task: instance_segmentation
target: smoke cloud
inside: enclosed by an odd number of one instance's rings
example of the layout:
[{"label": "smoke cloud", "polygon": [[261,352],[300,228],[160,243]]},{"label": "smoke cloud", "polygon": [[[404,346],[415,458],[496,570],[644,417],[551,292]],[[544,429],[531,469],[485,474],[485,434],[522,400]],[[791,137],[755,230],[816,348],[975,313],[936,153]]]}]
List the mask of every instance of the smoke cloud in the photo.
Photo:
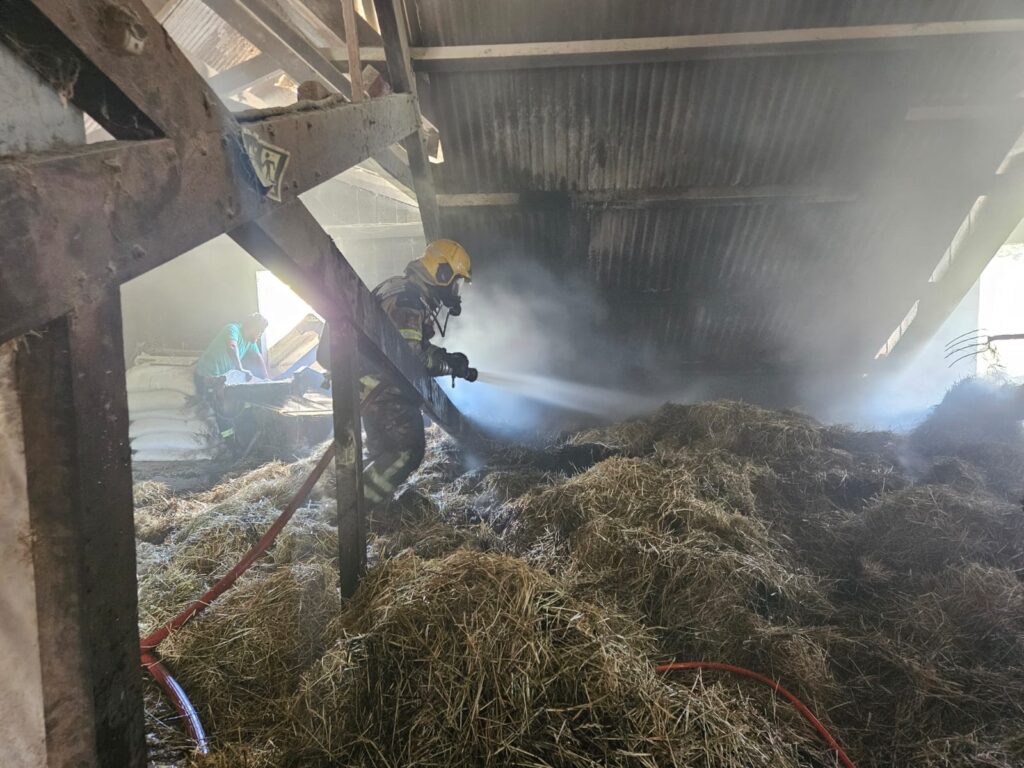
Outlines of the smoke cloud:
[{"label": "smoke cloud", "polygon": [[[457,382],[453,389],[445,382],[446,391],[460,409],[487,430],[517,436],[604,419],[620,419],[647,412],[669,398],[656,366],[656,355],[645,345],[628,345],[618,340],[606,300],[585,276],[558,274],[524,257],[478,267],[476,281],[463,291],[463,315],[452,319],[446,338],[434,340],[451,351],[464,351],[481,374],[479,382]],[[675,392],[673,399],[687,396],[686,392]]]}]

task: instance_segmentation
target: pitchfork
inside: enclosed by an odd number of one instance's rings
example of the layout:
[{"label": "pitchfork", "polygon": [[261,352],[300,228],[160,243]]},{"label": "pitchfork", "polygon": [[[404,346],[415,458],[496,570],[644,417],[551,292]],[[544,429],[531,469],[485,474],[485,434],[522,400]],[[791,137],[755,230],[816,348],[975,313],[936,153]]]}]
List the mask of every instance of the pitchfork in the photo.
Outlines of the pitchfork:
[{"label": "pitchfork", "polygon": [[948,359],[956,355],[954,360],[949,364],[950,368],[963,360],[994,350],[992,346],[993,342],[1008,340],[1024,340],[1024,333],[1011,334],[988,335],[980,331],[983,329],[974,329],[955,338],[945,346],[946,353],[943,358]]}]

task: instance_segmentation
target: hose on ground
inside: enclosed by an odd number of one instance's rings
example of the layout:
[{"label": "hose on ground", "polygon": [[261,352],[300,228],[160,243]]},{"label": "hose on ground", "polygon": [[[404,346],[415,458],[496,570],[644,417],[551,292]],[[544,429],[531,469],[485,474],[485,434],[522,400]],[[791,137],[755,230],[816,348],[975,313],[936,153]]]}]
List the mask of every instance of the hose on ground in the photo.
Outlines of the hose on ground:
[{"label": "hose on ground", "polygon": [[177,681],[154,655],[148,652],[142,652],[141,659],[143,666],[163,689],[171,700],[178,714],[184,721],[189,735],[196,744],[196,751],[205,755],[209,752],[207,737],[197,712],[185,692]]},{"label": "hose on ground", "polygon": [[297,510],[306,500],[312,489],[334,456],[336,445],[332,442],[315,467],[292,498],[288,505],[266,532],[246,553],[239,562],[199,598],[180,612],[165,624],[140,641],[143,652],[155,649],[171,632],[179,628],[205,609],[218,597],[230,588],[241,575],[250,568],[255,561],[267,551],[281,531]]},{"label": "hose on ground", "polygon": [[267,551],[286,524],[305,501],[335,455],[335,445],[333,441],[310,474],[296,492],[285,509],[260,539],[246,553],[239,562],[200,597],[159,628],[152,632],[140,641],[141,659],[142,665],[169,697],[178,713],[184,720],[189,734],[196,743],[196,750],[201,754],[208,754],[208,742],[199,716],[184,690],[158,659],[155,652],[160,643],[172,632],[178,629],[204,610],[218,597],[230,588],[253,563]]},{"label": "hose on ground", "polygon": [[855,768],[855,765],[824,725],[807,706],[778,682],[761,674],[745,668],[718,662],[674,662],[656,665],[656,671],[662,673],[678,670],[707,669],[727,672],[752,679],[770,687],[780,696],[790,702],[805,719],[812,725],[823,740],[836,754],[841,764],[846,768]]}]

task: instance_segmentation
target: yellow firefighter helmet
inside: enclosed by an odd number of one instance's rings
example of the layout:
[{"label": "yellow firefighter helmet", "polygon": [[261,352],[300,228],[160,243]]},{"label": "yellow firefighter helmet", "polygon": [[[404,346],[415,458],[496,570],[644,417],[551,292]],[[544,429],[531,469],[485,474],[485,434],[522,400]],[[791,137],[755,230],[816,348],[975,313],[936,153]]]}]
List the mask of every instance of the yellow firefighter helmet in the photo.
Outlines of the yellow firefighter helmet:
[{"label": "yellow firefighter helmet", "polygon": [[417,262],[426,273],[433,284],[440,286],[450,286],[459,276],[467,282],[471,282],[471,259],[464,247],[456,241],[448,239],[438,239],[429,243],[424,252]]}]

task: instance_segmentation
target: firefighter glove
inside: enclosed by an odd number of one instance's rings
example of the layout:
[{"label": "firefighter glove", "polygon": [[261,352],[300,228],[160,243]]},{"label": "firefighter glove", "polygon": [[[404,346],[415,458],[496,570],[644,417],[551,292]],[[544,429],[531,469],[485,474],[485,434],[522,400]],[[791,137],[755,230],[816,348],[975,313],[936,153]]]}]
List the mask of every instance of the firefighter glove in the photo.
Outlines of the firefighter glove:
[{"label": "firefighter glove", "polygon": [[470,368],[468,358],[465,354],[456,352],[457,353],[446,353],[444,361],[449,373],[454,377],[468,379],[469,372],[475,370]]}]

